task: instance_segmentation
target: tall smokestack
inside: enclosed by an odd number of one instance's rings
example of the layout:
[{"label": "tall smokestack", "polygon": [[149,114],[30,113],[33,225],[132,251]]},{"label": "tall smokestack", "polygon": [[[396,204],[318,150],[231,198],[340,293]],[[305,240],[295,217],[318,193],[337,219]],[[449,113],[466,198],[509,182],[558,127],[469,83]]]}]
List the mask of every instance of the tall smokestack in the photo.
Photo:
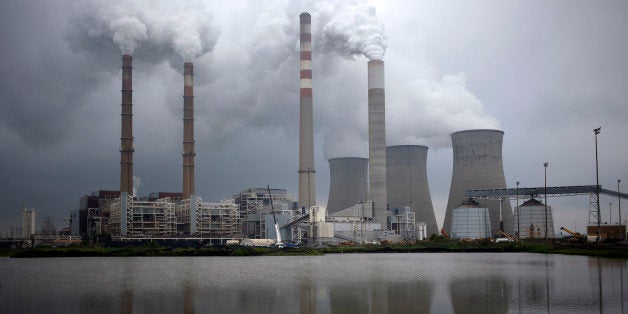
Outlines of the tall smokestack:
[{"label": "tall smokestack", "polygon": [[[478,129],[455,132],[451,134],[453,153],[453,169],[449,196],[443,228],[451,235],[452,214],[454,209],[465,200],[465,191],[475,189],[502,189],[506,188],[502,159],[502,144],[504,132],[499,130]],[[478,200],[481,207],[488,208],[493,235],[498,235],[500,228],[500,215],[503,222],[504,232],[511,234],[513,223],[513,214],[509,199],[504,199],[500,205],[500,200]]]},{"label": "tall smokestack", "polygon": [[183,198],[186,199],[195,193],[195,188],[194,161],[195,157],[194,122],[194,110],[193,106],[194,102],[193,83],[193,63],[189,62],[184,62],[184,88],[183,125]]},{"label": "tall smokestack", "polygon": [[120,146],[121,157],[120,166],[121,164],[120,181],[120,192],[125,192],[133,196],[133,154],[134,150],[133,145],[132,122],[132,60],[133,60],[131,55],[123,55],[122,60],[122,81],[121,126],[121,148]]},{"label": "tall smokestack", "polygon": [[370,192],[370,198],[373,202],[374,219],[383,226],[387,226],[387,212],[386,169],[385,118],[385,95],[384,62],[380,60],[372,60],[368,62],[368,111],[369,133],[369,170]]},{"label": "tall smokestack", "polygon": [[299,150],[299,208],[308,208],[316,205],[315,192],[314,142],[313,131],[313,110],[312,87],[312,71],[311,62],[312,58],[311,43],[311,15],[305,12],[300,14],[300,127]]}]

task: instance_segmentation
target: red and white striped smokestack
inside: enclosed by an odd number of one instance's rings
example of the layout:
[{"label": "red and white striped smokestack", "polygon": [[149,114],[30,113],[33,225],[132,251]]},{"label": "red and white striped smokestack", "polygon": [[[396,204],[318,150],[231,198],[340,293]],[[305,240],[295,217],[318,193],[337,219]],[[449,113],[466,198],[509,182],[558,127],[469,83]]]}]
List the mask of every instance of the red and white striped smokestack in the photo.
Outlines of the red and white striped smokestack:
[{"label": "red and white striped smokestack", "polygon": [[122,83],[121,124],[121,145],[120,149],[121,155],[120,167],[121,165],[120,180],[120,192],[125,192],[133,196],[133,154],[134,150],[133,145],[132,122],[132,64],[132,55],[123,55],[122,60]]},{"label": "red and white striped smokestack", "polygon": [[184,124],[183,129],[183,198],[186,199],[195,194],[195,178],[194,171],[195,167],[194,162],[195,157],[194,122],[194,110],[193,105],[194,101],[193,84],[193,63],[189,62],[184,62],[184,104],[183,109],[184,115],[183,120]]},{"label": "red and white striped smokestack", "polygon": [[311,15],[305,12],[300,14],[300,119],[299,158],[299,208],[309,208],[316,205],[315,192],[314,142],[313,133],[313,110],[312,87],[312,61],[311,28]]}]

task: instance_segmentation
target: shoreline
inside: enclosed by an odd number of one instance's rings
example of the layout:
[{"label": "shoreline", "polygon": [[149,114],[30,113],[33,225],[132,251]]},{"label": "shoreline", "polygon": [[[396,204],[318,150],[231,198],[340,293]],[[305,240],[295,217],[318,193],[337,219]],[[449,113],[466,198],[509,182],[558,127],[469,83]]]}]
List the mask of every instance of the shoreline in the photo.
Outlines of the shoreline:
[{"label": "shoreline", "polygon": [[430,241],[413,243],[369,245],[346,245],[315,247],[283,248],[238,246],[180,247],[162,246],[156,243],[119,247],[85,246],[51,247],[42,247],[19,249],[0,249],[0,256],[7,256],[13,258],[79,257],[105,257],[192,256],[310,256],[330,254],[371,253],[512,253],[521,252],[547,254],[577,255],[628,259],[628,244],[604,244],[599,246],[587,244],[546,243],[526,243],[520,242],[502,243],[480,242],[442,241]]}]

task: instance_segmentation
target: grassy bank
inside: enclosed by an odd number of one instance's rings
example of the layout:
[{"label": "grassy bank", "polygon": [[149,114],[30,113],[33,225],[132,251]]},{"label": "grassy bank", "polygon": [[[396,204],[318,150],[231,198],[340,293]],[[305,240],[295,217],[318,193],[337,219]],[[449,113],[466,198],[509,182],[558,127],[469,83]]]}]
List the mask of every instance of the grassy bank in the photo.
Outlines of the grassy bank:
[{"label": "grassy bank", "polygon": [[372,244],[362,245],[338,245],[313,248],[308,247],[284,249],[261,247],[223,246],[199,247],[172,247],[153,244],[141,246],[109,247],[94,246],[48,247],[39,247],[27,249],[4,249],[0,251],[0,255],[18,258],[53,257],[104,257],[111,256],[115,257],[132,256],[267,256],[310,255],[357,253],[421,253],[444,252],[458,253],[471,252],[524,252],[550,254],[580,255],[617,258],[628,258],[628,246],[613,244],[599,246],[587,244],[577,244],[513,243],[494,243],[489,241],[475,242],[468,242],[449,240],[433,241],[376,245]]}]

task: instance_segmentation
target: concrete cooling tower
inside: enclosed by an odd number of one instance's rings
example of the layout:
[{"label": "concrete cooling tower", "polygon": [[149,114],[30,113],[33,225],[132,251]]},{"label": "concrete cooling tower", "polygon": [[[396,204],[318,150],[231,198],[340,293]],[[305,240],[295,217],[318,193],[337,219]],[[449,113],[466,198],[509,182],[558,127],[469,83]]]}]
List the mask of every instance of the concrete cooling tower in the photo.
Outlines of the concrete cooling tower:
[{"label": "concrete cooling tower", "polygon": [[423,222],[427,224],[427,236],[434,234],[438,234],[438,229],[432,204],[428,183],[426,167],[426,163],[428,147],[416,145],[402,145],[398,146],[390,146],[386,148],[386,157],[387,197],[390,210],[410,207],[415,214],[415,219],[416,223]]},{"label": "concrete cooling tower", "polygon": [[[451,134],[453,153],[453,170],[449,196],[443,228],[451,234],[452,210],[465,200],[465,191],[473,189],[495,189],[506,188],[502,159],[502,151],[503,131],[497,130],[478,129],[455,132]],[[489,209],[491,228],[493,235],[499,234],[500,226],[500,200],[477,200],[481,206]],[[512,234],[513,214],[509,200],[501,201],[503,229],[506,233]]]},{"label": "concrete cooling tower", "polygon": [[339,158],[329,159],[330,173],[330,184],[329,197],[327,205],[327,209],[330,214],[350,207],[359,202],[366,202],[368,195],[368,183],[367,179],[368,171],[368,159],[364,158],[350,157],[345,158]]}]

